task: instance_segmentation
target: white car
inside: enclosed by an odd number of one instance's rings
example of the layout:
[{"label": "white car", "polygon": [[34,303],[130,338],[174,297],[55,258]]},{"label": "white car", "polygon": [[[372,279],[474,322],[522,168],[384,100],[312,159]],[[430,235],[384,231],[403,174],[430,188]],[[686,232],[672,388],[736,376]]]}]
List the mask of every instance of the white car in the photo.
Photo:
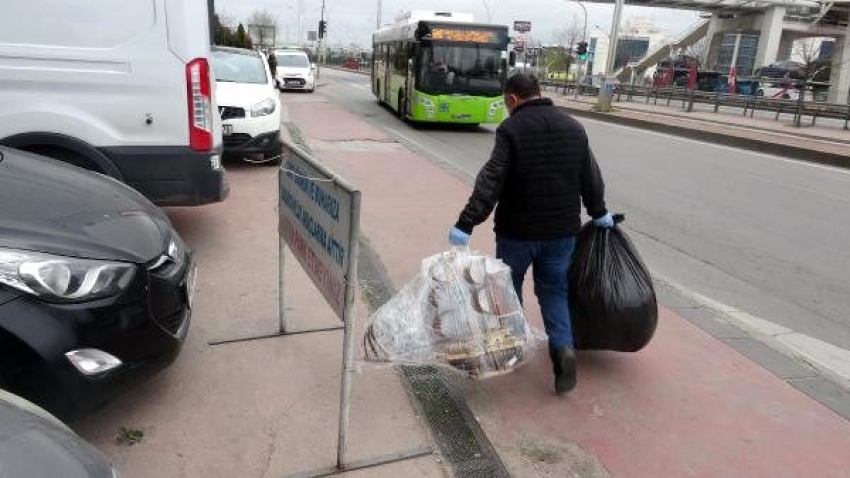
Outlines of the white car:
[{"label": "white car", "polygon": [[217,86],[216,91],[222,124],[225,154],[236,155],[260,154],[272,164],[279,164],[282,145],[280,138],[281,116],[280,100],[265,57],[259,51],[222,47],[213,47],[211,59]]},{"label": "white car", "polygon": [[315,88],[315,67],[312,65],[308,56],[305,52],[298,50],[276,50],[275,55],[277,59],[277,75],[278,85],[281,91],[288,90],[303,90],[309,92],[313,92]]}]

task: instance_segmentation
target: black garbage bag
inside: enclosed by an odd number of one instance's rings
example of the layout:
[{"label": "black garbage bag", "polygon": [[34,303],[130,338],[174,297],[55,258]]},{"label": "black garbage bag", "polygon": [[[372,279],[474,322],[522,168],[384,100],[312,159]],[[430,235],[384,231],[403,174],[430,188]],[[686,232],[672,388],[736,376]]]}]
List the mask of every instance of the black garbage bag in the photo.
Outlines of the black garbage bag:
[{"label": "black garbage bag", "polygon": [[[569,292],[573,333],[576,348],[586,350],[608,350],[626,352],[635,352],[646,346],[656,330],[658,312],[655,292],[650,274],[625,232],[617,225],[609,229],[596,227],[589,222],[584,225],[579,233],[569,275]],[[614,215],[615,223],[618,224],[624,220],[624,215]]]}]

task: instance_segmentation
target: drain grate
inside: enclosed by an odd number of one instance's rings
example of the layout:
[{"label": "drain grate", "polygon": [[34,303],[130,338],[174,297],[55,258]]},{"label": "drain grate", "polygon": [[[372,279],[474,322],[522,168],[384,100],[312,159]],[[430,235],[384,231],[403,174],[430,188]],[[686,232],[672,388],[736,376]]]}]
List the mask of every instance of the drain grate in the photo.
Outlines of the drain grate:
[{"label": "drain grate", "polygon": [[510,477],[509,473],[463,399],[452,385],[447,375],[451,373],[432,366],[401,366],[401,373],[407,382],[411,392],[418,401],[421,413],[431,428],[433,436],[443,457],[451,466],[457,477],[474,478]]},{"label": "drain grate", "polygon": [[[466,478],[498,478],[511,476],[464,400],[452,383],[452,372],[432,366],[420,366],[406,365],[400,367],[401,374],[406,382],[411,396],[415,398],[421,414],[428,424],[441,455],[454,472],[455,476]],[[395,293],[377,254],[370,247],[367,240],[361,237],[358,265],[358,275],[364,298],[372,309],[377,309]]]}]

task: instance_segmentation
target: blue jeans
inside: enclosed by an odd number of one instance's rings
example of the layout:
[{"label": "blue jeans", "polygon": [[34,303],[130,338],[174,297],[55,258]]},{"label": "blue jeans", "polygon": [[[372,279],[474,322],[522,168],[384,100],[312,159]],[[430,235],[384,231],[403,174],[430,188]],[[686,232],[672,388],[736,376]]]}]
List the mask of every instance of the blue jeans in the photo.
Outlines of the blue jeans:
[{"label": "blue jeans", "polygon": [[497,235],[497,247],[496,256],[503,261],[511,268],[513,283],[519,298],[522,303],[522,287],[525,275],[529,267],[533,265],[534,290],[540,306],[549,343],[550,350],[565,347],[573,348],[573,338],[571,326],[568,291],[568,271],[576,241],[574,236],[558,239],[538,241],[530,241],[516,240]]}]

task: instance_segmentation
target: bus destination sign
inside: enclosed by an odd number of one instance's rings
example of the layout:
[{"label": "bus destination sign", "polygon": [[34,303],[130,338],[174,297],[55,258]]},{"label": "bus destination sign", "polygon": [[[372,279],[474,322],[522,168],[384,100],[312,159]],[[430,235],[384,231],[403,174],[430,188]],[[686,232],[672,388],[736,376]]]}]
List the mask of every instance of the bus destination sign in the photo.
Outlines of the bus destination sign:
[{"label": "bus destination sign", "polygon": [[431,40],[438,40],[459,42],[480,43],[499,43],[500,37],[497,31],[452,27],[436,27],[432,29],[431,36]]}]

